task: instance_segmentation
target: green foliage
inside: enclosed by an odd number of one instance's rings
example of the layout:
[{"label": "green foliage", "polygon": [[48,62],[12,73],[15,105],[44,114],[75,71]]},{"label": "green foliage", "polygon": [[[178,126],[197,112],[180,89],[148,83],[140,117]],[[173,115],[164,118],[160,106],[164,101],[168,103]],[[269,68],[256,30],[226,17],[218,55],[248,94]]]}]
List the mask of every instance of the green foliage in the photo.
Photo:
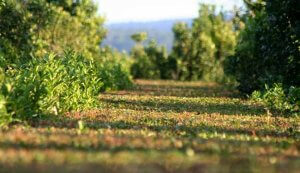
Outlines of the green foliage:
[{"label": "green foliage", "polygon": [[141,32],[139,33],[134,34],[131,36],[132,40],[133,40],[137,43],[141,43],[147,39],[147,37],[148,37],[146,32]]},{"label": "green foliage", "polygon": [[24,3],[18,0],[5,0],[5,5],[1,7],[0,12],[0,51],[5,54],[6,59],[8,64],[14,64],[27,62],[30,58],[30,55],[33,53],[36,46],[35,41],[34,35],[39,35],[40,31],[45,28],[49,20],[50,23],[51,10],[50,12],[47,4],[43,4],[41,0],[32,1],[34,0],[27,1]]},{"label": "green foliage", "polygon": [[175,24],[173,28],[174,37],[173,50],[170,56],[176,63],[176,64],[177,65],[173,66],[173,72],[172,76],[176,79],[185,80],[185,79],[188,75],[187,62],[186,62],[189,56],[190,57],[189,52],[190,54],[191,36],[191,32],[190,27],[189,29],[186,23],[179,22],[181,23],[179,23]]},{"label": "green foliage", "polygon": [[[34,58],[28,63],[23,65],[18,69],[7,70],[5,74],[1,72],[0,109],[1,113],[0,120],[2,126],[16,120],[25,120],[44,115],[61,114],[71,111],[81,111],[92,108],[97,106],[97,97],[100,91],[124,89],[133,86],[129,72],[130,63],[125,55],[106,49],[101,52],[101,62],[89,59],[81,55],[76,54],[71,51],[67,51],[63,56],[47,55],[43,58]],[[1,67],[5,62],[5,58],[1,58]]]},{"label": "green foliage", "polygon": [[300,110],[300,87],[290,87],[288,93],[287,97],[288,97],[289,102],[292,104],[292,108],[291,110],[295,112],[298,112],[299,114]]},{"label": "green foliage", "polygon": [[6,101],[5,97],[1,94],[0,95],[0,127],[1,127],[12,122],[12,117],[7,113],[6,106]]},{"label": "green foliage", "polygon": [[134,61],[131,68],[131,72],[134,78],[159,78],[159,72],[155,65],[148,57],[142,45],[137,45],[133,47],[131,51],[131,57],[133,57]]},{"label": "green foliage", "polygon": [[4,0],[0,0],[0,10],[2,6],[5,6],[5,1]]},{"label": "green foliage", "polygon": [[155,79],[166,79],[170,78],[170,74],[169,59],[167,51],[165,47],[163,46],[158,46],[156,42],[154,40],[150,41],[146,47],[143,46],[139,44],[132,48],[131,55],[133,57],[134,61],[131,68],[131,72],[134,78]]},{"label": "green foliage", "polygon": [[147,39],[147,33],[143,32],[140,33],[133,34],[132,37],[131,35],[132,40],[136,42],[136,44],[132,49],[130,53],[131,57],[133,57],[134,61],[131,68],[131,74],[132,74],[134,78],[155,78],[159,75],[156,69],[155,70],[155,65],[153,62],[152,63],[148,57],[144,47],[141,43]]},{"label": "green foliage", "polygon": [[288,113],[299,113],[300,109],[300,88],[292,87],[290,87],[288,91],[285,91],[282,86],[282,84],[274,84],[273,87],[269,88],[266,84],[265,89],[264,93],[259,91],[254,91],[251,96],[252,99],[259,102],[263,103],[271,112]]},{"label": "green foliage", "polygon": [[[4,2],[0,1],[0,66],[5,80],[1,81],[1,90],[0,94],[1,110],[1,123],[6,124],[14,119],[26,120],[37,116],[51,114],[62,114],[69,111],[75,111],[84,110],[96,106],[97,101],[96,97],[100,91],[122,89],[130,87],[132,84],[129,72],[129,66],[122,54],[113,51],[104,53],[100,51],[99,46],[106,32],[103,28],[103,18],[97,16],[97,5],[91,0],[82,0],[78,1],[68,0],[56,1],[58,0],[30,0],[26,1],[18,0],[8,0]],[[70,51],[65,52],[66,49],[76,50],[80,55],[74,53]],[[49,51],[54,53],[49,55]]]},{"label": "green foliage", "polygon": [[166,47],[157,45],[156,41],[154,40],[153,40],[149,42],[149,43],[144,49],[146,54],[147,54],[148,59],[154,64],[154,72],[155,72],[153,76],[154,78],[165,79],[171,78],[170,77],[170,62],[167,51]]},{"label": "green foliage", "polygon": [[46,52],[49,51],[58,53],[62,53],[66,48],[70,48],[77,51],[82,53],[86,56],[94,56],[98,55],[100,50],[99,46],[104,37],[106,33],[105,29],[102,27],[104,20],[103,18],[97,16],[97,7],[92,0],[86,0],[76,1],[68,0],[58,1],[48,0],[52,13],[52,18],[53,22],[48,25],[46,29],[42,31],[39,42],[41,44],[39,48],[39,53],[43,55],[42,51]]},{"label": "green foliage", "polygon": [[4,125],[8,124],[13,121],[13,120],[12,116],[8,113],[6,106],[7,102],[5,95],[8,92],[10,92],[10,85],[7,83],[4,71],[0,67],[0,127],[2,127]]},{"label": "green foliage", "polygon": [[194,80],[201,80],[223,82],[228,82],[232,79],[224,75],[223,65],[226,58],[234,53],[234,48],[236,44],[237,31],[234,30],[234,26],[238,25],[232,21],[225,20],[224,13],[217,13],[214,6],[205,5],[203,4],[200,9],[198,18],[194,19],[192,28],[186,24],[181,22],[174,25],[173,29],[174,37],[174,42],[173,49],[170,55],[167,55],[167,50],[163,47],[159,47],[155,42],[151,42],[145,47],[141,44],[146,38],[146,33],[138,33],[133,35],[132,39],[138,43],[131,49],[131,55],[135,62],[132,66],[131,70],[133,75],[135,78],[158,79]]},{"label": "green foliage", "polygon": [[101,54],[101,59],[99,64],[98,65],[99,73],[100,77],[103,82],[103,84],[102,91],[113,90],[119,90],[131,88],[133,85],[130,73],[130,68],[132,63],[130,61],[129,57],[124,53],[119,53],[116,51],[114,51],[109,48],[103,48],[100,54]]},{"label": "green foliage", "polygon": [[224,75],[223,64],[226,58],[234,53],[234,48],[236,44],[236,40],[237,32],[233,31],[234,25],[233,21],[226,21],[222,12],[217,14],[214,6],[205,5],[201,5],[198,18],[194,19],[192,28],[188,28],[187,24],[181,23],[176,24],[173,28],[175,39],[171,58],[177,61],[177,66],[173,70],[177,79],[184,80],[197,80],[202,79],[210,81],[214,81],[223,82],[228,81],[228,78]]},{"label": "green foliage", "polygon": [[8,112],[15,117],[21,119],[28,119],[47,114],[61,114],[70,111],[76,111],[88,109],[96,106],[97,100],[96,98],[102,86],[97,69],[93,61],[69,51],[62,56],[48,55],[41,59],[34,59],[31,61],[21,69],[11,78],[12,86],[11,92],[5,94],[7,101],[6,107]]},{"label": "green foliage", "polygon": [[230,58],[226,64],[228,73],[234,76],[239,83],[239,90],[244,93],[249,94],[256,90],[264,90],[265,83],[270,86],[276,83],[282,83],[285,90],[287,90],[292,86],[300,87],[300,72],[298,67],[300,66],[300,40],[299,17],[298,2],[294,0],[286,0],[282,1],[276,0],[275,1],[267,0],[265,1],[246,1],[250,11],[247,15],[246,26],[245,30],[240,34],[240,41],[235,51],[235,55]]},{"label": "green foliage", "polygon": [[6,0],[5,5],[1,5],[0,12],[0,49],[6,56],[8,64],[23,64],[31,59],[32,56],[42,56],[46,54],[50,51],[61,55],[66,48],[70,48],[83,53],[87,56],[93,56],[99,53],[99,45],[105,35],[105,31],[102,26],[103,24],[103,18],[97,16],[97,7],[92,0],[83,0],[79,1],[65,0],[61,1],[51,0],[29,0],[25,2],[21,0]]}]

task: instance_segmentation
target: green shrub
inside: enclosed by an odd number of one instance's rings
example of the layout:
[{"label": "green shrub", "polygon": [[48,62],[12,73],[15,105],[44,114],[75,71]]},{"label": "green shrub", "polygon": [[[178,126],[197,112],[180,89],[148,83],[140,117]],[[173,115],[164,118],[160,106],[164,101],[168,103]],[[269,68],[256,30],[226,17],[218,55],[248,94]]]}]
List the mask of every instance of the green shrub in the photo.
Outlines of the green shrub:
[{"label": "green shrub", "polygon": [[115,90],[120,90],[130,88],[134,85],[133,84],[130,73],[130,69],[131,63],[129,59],[126,54],[120,53],[119,52],[110,50],[110,48],[104,48],[101,52],[101,60],[98,67],[99,71],[100,78],[103,83],[102,91]]},{"label": "green shrub", "polygon": [[23,120],[47,114],[61,114],[70,111],[76,111],[88,109],[96,106],[97,100],[96,98],[103,84],[100,80],[98,72],[95,64],[93,61],[69,51],[62,56],[48,55],[40,59],[34,59],[18,71],[13,77],[13,83],[11,92],[6,92],[5,94],[7,101],[6,108],[9,113],[15,117]]},{"label": "green shrub", "polygon": [[134,61],[134,62],[131,68],[131,73],[135,79],[159,79],[160,77],[160,72],[155,63],[151,61],[144,49],[144,47],[136,47],[132,49],[131,56],[133,57]]},{"label": "green shrub", "polygon": [[142,79],[140,78],[147,79],[159,79],[160,77],[160,73],[156,63],[152,61],[148,55],[149,52],[147,52],[145,47],[144,47],[143,43],[147,38],[147,33],[137,33],[131,36],[132,40],[136,42],[136,44],[131,50],[130,54],[134,61],[134,62],[131,67],[131,73],[135,79]]},{"label": "green shrub", "polygon": [[6,102],[5,98],[2,94],[1,92],[0,97],[0,128],[3,125],[7,124],[11,122],[11,116],[7,113],[6,106]]},{"label": "green shrub", "polygon": [[272,88],[270,88],[266,85],[264,92],[256,91],[252,92],[251,98],[256,101],[263,103],[266,107],[269,110],[274,113],[292,113],[296,114],[299,113],[300,103],[300,88],[292,87],[290,87],[288,91],[285,91],[282,86],[282,84],[274,84]]},{"label": "green shrub", "polygon": [[7,103],[4,91],[6,91],[6,93],[10,91],[10,85],[7,84],[5,80],[5,73],[4,73],[2,68],[0,68],[0,127],[13,121],[12,116],[7,112],[6,103]]},{"label": "green shrub", "polygon": [[296,112],[300,112],[300,87],[290,87],[288,95],[289,100],[293,106],[292,110]]},{"label": "green shrub", "polygon": [[131,72],[134,78],[153,79],[170,79],[172,75],[171,64],[172,63],[165,46],[159,46],[156,42],[155,40],[150,40],[146,46],[139,44],[132,48],[131,53],[131,55],[134,61],[131,68]]},{"label": "green shrub", "polygon": [[151,64],[153,64],[152,70],[153,72],[152,79],[170,79],[171,77],[171,71],[170,58],[168,57],[168,53],[166,48],[167,47],[158,45],[155,40],[151,40],[148,44],[144,49],[145,53],[147,54],[147,58],[148,58]]},{"label": "green shrub", "polygon": [[234,55],[234,49],[237,43],[237,37],[238,31],[233,29],[234,28],[234,24],[233,20],[227,20],[224,12],[217,12],[216,8],[215,6],[202,4],[199,10],[199,17],[194,19],[191,28],[187,24],[182,22],[175,24],[173,28],[174,38],[173,48],[171,54],[172,58],[176,60],[176,64],[173,70],[177,79],[184,80],[200,80],[213,81],[223,83],[228,83],[232,81],[232,79],[227,77],[224,73],[223,65],[228,56]]},{"label": "green shrub", "polygon": [[229,74],[234,76],[239,84],[238,88],[242,93],[249,94],[256,90],[263,90],[266,83],[269,87],[275,83],[282,83],[285,90],[287,90],[292,86],[300,87],[300,73],[299,69],[300,61],[300,39],[299,18],[297,18],[299,11],[299,6],[295,0],[259,0],[257,1],[247,1],[251,13],[246,14],[246,26],[240,35],[240,40],[235,50],[235,54],[229,58],[226,64],[226,72]]},{"label": "green shrub", "polygon": [[103,82],[102,92],[103,91],[116,90],[120,90],[124,89],[129,88],[133,85],[131,80],[130,73],[130,72],[123,67],[122,64],[118,63],[107,62],[100,65],[100,69],[99,70],[100,76]]}]

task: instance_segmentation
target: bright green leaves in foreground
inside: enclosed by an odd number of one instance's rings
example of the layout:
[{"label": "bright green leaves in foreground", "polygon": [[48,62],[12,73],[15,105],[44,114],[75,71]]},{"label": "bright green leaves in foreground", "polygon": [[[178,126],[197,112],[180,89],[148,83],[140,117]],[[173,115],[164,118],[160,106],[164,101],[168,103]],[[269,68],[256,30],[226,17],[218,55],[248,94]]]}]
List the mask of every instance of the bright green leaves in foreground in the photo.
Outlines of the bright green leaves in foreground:
[{"label": "bright green leaves in foreground", "polygon": [[[102,26],[104,21],[102,17],[97,16],[97,5],[91,0],[82,0],[78,1],[68,0],[62,0],[58,1],[50,0],[30,0],[26,1],[18,0],[6,0],[4,4],[0,0],[0,65],[2,78],[0,82],[1,89],[0,96],[0,100],[1,124],[6,124],[16,118],[21,120],[25,120],[43,115],[54,114],[61,114],[71,111],[82,111],[96,106],[97,101],[95,97],[102,91],[126,88],[132,85],[129,73],[123,62],[125,55],[115,52],[107,50],[101,51],[99,45],[105,35],[105,30]],[[69,51],[65,52],[66,48],[80,53],[76,54]]]},{"label": "bright green leaves in foreground", "polygon": [[100,79],[97,67],[94,62],[80,55],[75,54],[72,52],[66,52],[64,56],[48,55],[41,59],[34,59],[28,64],[11,76],[10,82],[12,85],[12,89],[3,93],[6,100],[6,104],[2,104],[11,116],[21,119],[29,119],[38,116],[48,114],[60,114],[69,111],[74,111],[85,110],[96,106],[96,98],[103,84]]},{"label": "bright green leaves in foreground", "polygon": [[281,114],[285,113],[287,114],[288,113],[299,114],[300,106],[300,88],[292,87],[291,86],[287,92],[285,92],[282,86],[282,84],[274,84],[274,86],[270,88],[266,85],[265,92],[255,91],[252,94],[252,99],[259,102],[263,103],[271,113],[274,112],[280,112]]}]

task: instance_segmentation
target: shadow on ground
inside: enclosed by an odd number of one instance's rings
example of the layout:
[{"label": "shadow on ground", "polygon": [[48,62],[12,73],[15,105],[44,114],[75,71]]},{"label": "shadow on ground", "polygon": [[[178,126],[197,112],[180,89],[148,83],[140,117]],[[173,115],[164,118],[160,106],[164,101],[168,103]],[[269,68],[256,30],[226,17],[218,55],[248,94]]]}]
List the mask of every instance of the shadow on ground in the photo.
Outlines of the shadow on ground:
[{"label": "shadow on ground", "polygon": [[[276,128],[275,130],[265,129],[255,130],[255,135],[253,129],[237,128],[232,127],[228,126],[225,127],[221,124],[217,125],[208,125],[204,122],[200,124],[193,125],[188,123],[193,123],[193,119],[189,120],[185,123],[179,123],[178,119],[172,118],[158,118],[142,117],[132,120],[129,122],[122,120],[106,120],[105,118],[102,120],[93,120],[81,118],[85,123],[88,129],[96,129],[127,130],[149,130],[157,132],[164,132],[175,135],[185,132],[181,137],[196,137],[200,133],[204,133],[211,134],[216,133],[230,135],[245,135],[261,137],[294,137],[295,134],[288,131],[283,131],[279,132]],[[65,118],[61,118],[56,120],[44,120],[29,122],[29,125],[36,128],[46,128],[50,127],[61,128],[74,129],[78,128],[78,121],[80,120],[74,119]]]},{"label": "shadow on ground", "polygon": [[137,95],[144,96],[148,95],[153,96],[164,96],[187,97],[221,97],[240,98],[241,96],[238,92],[231,87],[228,86],[228,87],[213,83],[199,82],[190,83],[178,82],[174,83],[174,81],[155,81],[151,82],[142,80],[137,80],[136,82],[136,86],[132,89],[127,91],[119,92],[111,92],[108,94],[115,95]]},{"label": "shadow on ground", "polygon": [[118,100],[111,98],[101,98],[100,101],[109,104],[109,105],[117,108],[119,107],[134,110],[156,111],[161,112],[174,112],[178,113],[187,112],[194,112],[198,114],[212,114],[214,113],[222,115],[248,115],[257,116],[265,114],[265,109],[261,106],[247,105],[240,103],[210,103],[188,102],[182,102],[180,101],[172,102],[168,100],[150,100],[146,101],[142,100]]}]

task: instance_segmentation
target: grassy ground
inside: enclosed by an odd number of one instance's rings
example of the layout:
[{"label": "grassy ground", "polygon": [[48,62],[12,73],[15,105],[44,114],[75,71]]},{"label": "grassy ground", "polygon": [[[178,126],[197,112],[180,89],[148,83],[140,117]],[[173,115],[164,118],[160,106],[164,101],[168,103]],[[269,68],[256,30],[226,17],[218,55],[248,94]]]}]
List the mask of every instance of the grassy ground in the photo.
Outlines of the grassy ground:
[{"label": "grassy ground", "polygon": [[250,102],[236,97],[236,93],[215,84],[199,82],[189,83],[164,81],[145,81],[139,80],[135,89],[127,91],[111,92],[103,94],[99,97],[102,104],[102,109],[81,113],[75,113],[49,119],[30,122],[26,125],[15,125],[7,129],[0,130],[0,172],[54,172],[58,173],[71,172],[123,172],[127,173],[142,172],[156,173],[164,172],[168,173],[177,172],[266,172],[280,172],[295,173],[300,172],[300,118],[286,118],[282,116],[267,116],[262,106]]}]

